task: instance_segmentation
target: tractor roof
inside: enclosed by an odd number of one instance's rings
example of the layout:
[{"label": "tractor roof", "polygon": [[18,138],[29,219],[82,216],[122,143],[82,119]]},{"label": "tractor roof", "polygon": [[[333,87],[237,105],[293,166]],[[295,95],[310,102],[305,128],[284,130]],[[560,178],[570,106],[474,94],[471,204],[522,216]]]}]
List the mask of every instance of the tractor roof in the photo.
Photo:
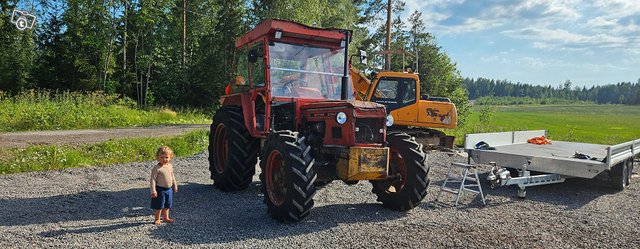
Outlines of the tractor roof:
[{"label": "tractor roof", "polygon": [[238,48],[264,37],[265,36],[270,36],[274,35],[276,31],[282,31],[282,38],[289,37],[301,39],[310,39],[319,42],[338,42],[344,39],[344,33],[346,32],[353,33],[349,30],[334,28],[316,28],[290,21],[274,19],[267,19],[261,23],[244,35],[236,39],[235,46]]}]

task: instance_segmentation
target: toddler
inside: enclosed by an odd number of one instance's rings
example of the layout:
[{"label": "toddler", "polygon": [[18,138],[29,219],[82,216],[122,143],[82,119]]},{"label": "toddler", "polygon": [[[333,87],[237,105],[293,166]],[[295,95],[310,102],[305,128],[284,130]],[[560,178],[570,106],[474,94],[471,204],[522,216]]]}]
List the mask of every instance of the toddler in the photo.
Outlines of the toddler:
[{"label": "toddler", "polygon": [[151,172],[150,186],[151,194],[151,207],[155,212],[155,217],[154,224],[161,224],[160,216],[162,213],[163,220],[168,223],[172,223],[176,220],[169,217],[169,210],[172,206],[173,194],[179,192],[172,165],[170,161],[174,155],[172,149],[167,146],[162,146],[157,150],[156,157],[158,164],[154,166]]}]

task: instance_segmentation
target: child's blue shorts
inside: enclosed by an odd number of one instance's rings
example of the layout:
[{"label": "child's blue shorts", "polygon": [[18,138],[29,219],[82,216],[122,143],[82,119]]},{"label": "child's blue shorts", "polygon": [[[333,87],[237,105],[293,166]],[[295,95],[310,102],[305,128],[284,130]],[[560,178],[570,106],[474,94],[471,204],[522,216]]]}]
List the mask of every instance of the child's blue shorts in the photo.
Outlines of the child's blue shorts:
[{"label": "child's blue shorts", "polygon": [[172,188],[167,188],[159,186],[156,185],[156,187],[157,197],[151,199],[151,209],[156,209],[171,208],[172,206],[173,192]]}]

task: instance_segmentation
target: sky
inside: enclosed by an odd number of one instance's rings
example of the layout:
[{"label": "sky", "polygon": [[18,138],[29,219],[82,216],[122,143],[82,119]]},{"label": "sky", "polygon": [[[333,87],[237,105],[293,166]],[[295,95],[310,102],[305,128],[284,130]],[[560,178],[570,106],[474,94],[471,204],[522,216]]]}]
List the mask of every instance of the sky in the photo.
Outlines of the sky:
[{"label": "sky", "polygon": [[640,77],[640,0],[592,0],[588,1],[572,0],[406,0],[405,11],[399,14],[406,22],[409,15],[416,10],[421,11],[426,30],[436,36],[437,42],[456,63],[463,77],[500,79],[529,84],[558,86],[570,79],[573,86],[588,86],[610,84],[621,82],[637,82]]}]

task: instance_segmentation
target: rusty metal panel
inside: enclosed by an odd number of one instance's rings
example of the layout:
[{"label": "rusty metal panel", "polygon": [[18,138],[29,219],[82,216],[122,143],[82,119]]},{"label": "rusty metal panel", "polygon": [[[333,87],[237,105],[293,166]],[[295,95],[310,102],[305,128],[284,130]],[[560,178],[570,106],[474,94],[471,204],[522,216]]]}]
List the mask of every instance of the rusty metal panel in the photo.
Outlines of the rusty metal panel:
[{"label": "rusty metal panel", "polygon": [[367,147],[354,147],[349,148],[349,154],[348,158],[340,158],[337,166],[338,178],[346,181],[361,180],[372,180],[387,179],[388,174],[389,148]]}]

